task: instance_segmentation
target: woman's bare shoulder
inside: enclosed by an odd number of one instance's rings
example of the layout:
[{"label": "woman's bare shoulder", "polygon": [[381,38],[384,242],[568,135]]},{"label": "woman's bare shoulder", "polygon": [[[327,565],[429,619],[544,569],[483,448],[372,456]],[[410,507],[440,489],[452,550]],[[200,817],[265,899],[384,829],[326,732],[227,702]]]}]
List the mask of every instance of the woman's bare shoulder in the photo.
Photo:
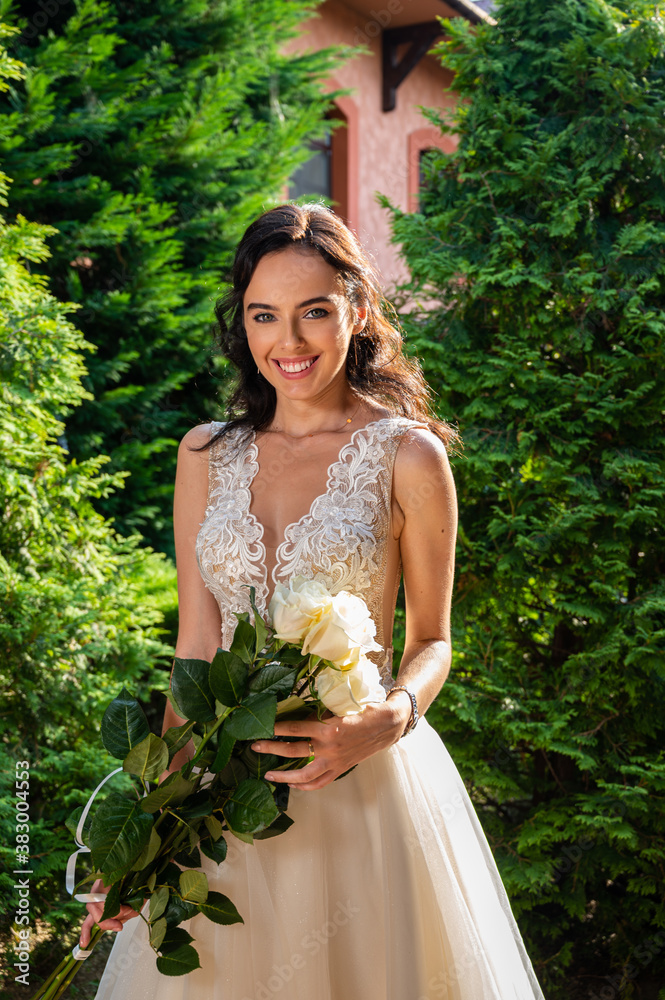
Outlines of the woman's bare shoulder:
[{"label": "woman's bare shoulder", "polygon": [[396,455],[394,470],[394,496],[402,510],[406,511],[415,504],[418,509],[422,509],[425,496],[432,497],[444,494],[454,494],[454,483],[446,446],[437,435],[426,427],[412,427],[407,429],[400,441]]},{"label": "woman's bare shoulder", "polygon": [[398,462],[405,470],[413,472],[420,470],[425,471],[449,467],[447,448],[441,438],[426,426],[414,426],[406,429],[400,440],[396,456],[396,466]]},{"label": "woman's bare shoulder", "polygon": [[[208,458],[209,449],[205,448],[214,432],[218,429],[218,426],[211,422],[197,425],[189,429],[182,438],[179,445],[178,455],[179,461],[189,464],[194,462],[198,459],[207,462]],[[198,450],[204,447],[204,450]]]}]

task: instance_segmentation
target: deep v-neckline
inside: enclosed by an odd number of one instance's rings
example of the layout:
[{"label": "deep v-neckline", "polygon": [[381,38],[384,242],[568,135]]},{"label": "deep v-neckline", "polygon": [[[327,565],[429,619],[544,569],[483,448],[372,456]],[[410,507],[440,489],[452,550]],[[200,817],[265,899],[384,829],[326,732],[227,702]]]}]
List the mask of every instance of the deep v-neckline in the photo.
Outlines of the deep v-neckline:
[{"label": "deep v-neckline", "polygon": [[356,445],[357,437],[372,427],[393,419],[392,417],[383,417],[371,421],[362,427],[355,430],[348,441],[340,447],[336,458],[328,465],[325,490],[314,497],[307,511],[299,518],[287,524],[281,534],[281,539],[275,549],[275,562],[269,574],[266,557],[266,548],[264,540],[265,530],[264,525],[251,510],[253,499],[252,487],[260,470],[258,447],[256,440],[256,431],[252,429],[251,437],[247,445],[247,452],[253,467],[251,476],[247,482],[247,488],[249,496],[249,505],[246,512],[247,519],[256,529],[256,544],[262,553],[261,566],[262,583],[265,588],[265,592],[269,596],[277,583],[277,576],[281,560],[281,551],[289,540],[289,533],[314,516],[314,507],[319,501],[328,496],[335,477],[336,469],[343,464],[343,453],[346,448]]}]

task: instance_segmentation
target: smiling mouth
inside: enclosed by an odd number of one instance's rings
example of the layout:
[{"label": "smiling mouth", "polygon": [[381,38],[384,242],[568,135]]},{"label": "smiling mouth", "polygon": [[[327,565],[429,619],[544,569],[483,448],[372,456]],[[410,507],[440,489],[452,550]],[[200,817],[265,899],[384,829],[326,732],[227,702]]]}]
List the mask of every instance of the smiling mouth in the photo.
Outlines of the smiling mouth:
[{"label": "smiling mouth", "polygon": [[318,360],[318,356],[310,358],[291,362],[285,360],[281,361],[274,359],[277,366],[282,370],[288,373],[294,374],[305,370],[309,368]]}]

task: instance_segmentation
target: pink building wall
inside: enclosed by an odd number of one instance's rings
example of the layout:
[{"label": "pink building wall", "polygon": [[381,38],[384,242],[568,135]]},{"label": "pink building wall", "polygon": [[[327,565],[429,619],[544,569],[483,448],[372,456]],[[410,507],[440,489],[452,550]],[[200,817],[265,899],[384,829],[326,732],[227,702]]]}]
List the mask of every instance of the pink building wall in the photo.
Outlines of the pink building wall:
[{"label": "pink building wall", "polygon": [[[423,116],[418,107],[452,107],[455,97],[443,91],[450,86],[452,75],[433,57],[426,55],[398,88],[396,109],[388,112],[382,110],[381,27],[390,26],[391,11],[401,12],[394,19],[401,24],[408,23],[408,0],[376,0],[373,17],[361,9],[368,4],[326,0],[313,17],[302,24],[302,34],[288,44],[287,51],[311,51],[337,44],[366,45],[369,51],[346,62],[328,83],[330,90],[351,88],[351,93],[338,103],[349,121],[349,168],[348,219],[379,269],[387,290],[406,277],[406,270],[398,255],[398,248],[391,244],[388,213],[376,202],[375,191],[384,194],[398,207],[412,211],[417,205],[419,152],[434,145],[452,151],[456,142],[450,137],[443,137]],[[436,12],[447,13],[442,3]]]}]

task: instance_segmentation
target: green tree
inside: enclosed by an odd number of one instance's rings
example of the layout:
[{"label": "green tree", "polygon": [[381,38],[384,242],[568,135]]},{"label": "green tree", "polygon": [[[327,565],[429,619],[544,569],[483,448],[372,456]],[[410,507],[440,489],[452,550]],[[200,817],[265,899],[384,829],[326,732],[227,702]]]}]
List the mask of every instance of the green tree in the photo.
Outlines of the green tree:
[{"label": "green tree", "polygon": [[231,251],[251,218],[281,198],[288,177],[311,153],[306,142],[323,134],[330,97],[323,94],[322,80],[340,58],[330,50],[287,57],[281,49],[321,0],[114,0],[74,0],[36,5],[29,0],[0,0],[0,13],[22,29],[10,52],[28,66],[24,85],[13,87],[0,111],[18,124],[11,138],[0,142],[0,155],[13,181],[8,209],[58,229],[50,242],[51,256],[42,266],[58,299],[79,302],[78,326],[98,350],[89,360],[84,385],[95,396],[69,416],[66,436],[73,454],[82,459],[110,453],[113,469],[131,472],[126,488],[100,501],[101,511],[116,516],[119,531],[139,530],[164,551],[171,551],[171,502],[177,439],[193,424],[221,412],[216,408],[223,368],[211,356],[213,309]]},{"label": "green tree", "polygon": [[643,1],[566,0],[548,6],[534,0],[503,0],[497,25],[472,31],[463,20],[444,21],[448,38],[438,49],[443,64],[454,71],[460,102],[450,120],[433,111],[427,115],[445,133],[460,137],[454,154],[430,153],[420,214],[392,210],[394,232],[413,279],[405,289],[416,306],[402,318],[414,350],[423,359],[443,416],[458,421],[465,448],[454,464],[460,499],[460,535],[455,606],[455,668],[431,714],[468,781],[549,996],[655,996],[665,967],[665,757],[665,581],[663,418],[665,410],[665,165],[663,155],[665,24],[656,4]]},{"label": "green tree", "polygon": [[[36,225],[19,216],[12,226],[0,217],[0,636],[0,694],[2,717],[0,732],[0,854],[4,871],[0,878],[0,920],[5,927],[13,921],[18,899],[13,889],[17,839],[15,761],[29,761],[30,924],[43,915],[56,922],[66,913],[80,915],[81,903],[64,903],[64,867],[75,843],[63,823],[114,764],[100,745],[99,726],[104,708],[125,682],[136,691],[146,691],[149,670],[166,661],[162,608],[175,600],[173,575],[164,557],[139,546],[140,536],[124,538],[93,508],[97,500],[122,484],[122,474],[103,471],[108,459],[100,455],[80,462],[67,456],[63,419],[90,394],[81,385],[86,372],[82,354],[92,349],[67,317],[76,306],[59,302],[49,291],[46,279],[31,270],[49,258],[44,238],[55,235],[52,227]],[[20,67],[0,46],[0,79],[18,75]],[[169,673],[157,671],[149,686],[166,689]],[[6,204],[8,178],[0,173],[0,204]],[[2,139],[11,141],[8,119],[4,119]],[[10,32],[0,24],[0,40]]]}]

